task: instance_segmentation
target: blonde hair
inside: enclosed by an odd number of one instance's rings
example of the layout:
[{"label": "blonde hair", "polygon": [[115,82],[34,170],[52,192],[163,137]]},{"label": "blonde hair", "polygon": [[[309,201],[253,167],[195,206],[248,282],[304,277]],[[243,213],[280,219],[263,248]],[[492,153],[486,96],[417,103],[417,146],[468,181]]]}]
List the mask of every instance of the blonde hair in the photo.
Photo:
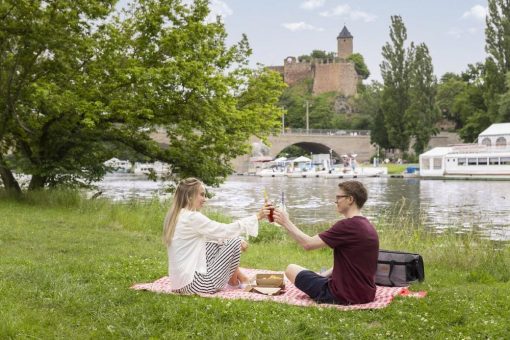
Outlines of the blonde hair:
[{"label": "blonde hair", "polygon": [[172,241],[180,211],[184,208],[191,208],[194,199],[198,194],[200,186],[204,184],[199,180],[195,178],[186,178],[188,179],[181,180],[178,185],[175,192],[172,203],[165,217],[163,235],[163,241],[166,246],[170,246]]}]

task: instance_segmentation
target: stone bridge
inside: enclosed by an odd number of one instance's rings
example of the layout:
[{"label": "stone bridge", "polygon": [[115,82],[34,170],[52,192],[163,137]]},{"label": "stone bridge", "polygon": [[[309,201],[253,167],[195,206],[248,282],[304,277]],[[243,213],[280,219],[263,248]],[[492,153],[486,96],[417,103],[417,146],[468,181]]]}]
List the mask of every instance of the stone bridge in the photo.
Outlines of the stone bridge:
[{"label": "stone bridge", "polygon": [[[370,134],[368,130],[346,130],[288,129],[284,132],[277,135],[273,135],[268,138],[270,144],[264,153],[263,156],[275,157],[283,150],[289,146],[294,145],[298,146],[310,153],[315,154],[326,154],[331,153],[332,157],[340,160],[342,154],[357,154],[357,158],[358,162],[367,162],[377,151],[374,145],[370,144]],[[429,144],[430,147],[445,146],[461,142],[455,133],[442,132],[432,138]],[[236,172],[241,173],[247,172],[250,168],[250,158],[253,156],[262,156],[256,154],[252,155],[245,155],[237,157],[233,162],[233,166]],[[153,138],[163,144],[167,144],[168,140],[163,132],[161,131],[156,133],[152,134]],[[259,139],[254,137],[249,141],[253,144],[262,144]]]},{"label": "stone bridge", "polygon": [[[326,154],[331,153],[332,158],[340,160],[342,154],[357,154],[357,161],[361,163],[370,161],[371,157],[377,153],[376,147],[370,143],[370,131],[366,130],[321,130],[289,129],[282,133],[277,135],[273,135],[268,138],[270,144],[269,149],[266,155],[274,158],[277,155],[283,150],[289,146],[294,145],[298,146],[310,153],[315,154]],[[429,143],[430,148],[460,143],[461,141],[456,133],[442,132],[436,136],[432,137]],[[236,158],[233,162],[234,169],[239,173],[244,173],[250,171],[250,155],[244,155]],[[262,143],[258,138],[251,138],[251,143]]]}]

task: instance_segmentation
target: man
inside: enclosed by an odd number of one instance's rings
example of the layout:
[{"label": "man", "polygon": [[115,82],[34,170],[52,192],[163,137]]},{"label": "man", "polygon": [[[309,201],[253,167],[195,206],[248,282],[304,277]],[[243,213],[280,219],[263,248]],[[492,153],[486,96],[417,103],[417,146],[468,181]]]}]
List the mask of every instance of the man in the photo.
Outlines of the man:
[{"label": "man", "polygon": [[374,227],[367,218],[362,216],[361,210],[367,199],[367,190],[360,181],[346,181],[339,184],[335,202],[338,212],[346,217],[337,222],[329,229],[312,237],[304,233],[291,222],[286,212],[274,210],[274,220],[285,228],[291,236],[306,250],[313,250],[328,246],[333,249],[333,268],[320,275],[295,264],[290,264],[287,268],[285,273],[288,279],[313,299],[319,303],[352,304],[368,303],[374,300],[376,291],[375,280],[379,247],[378,235]]}]

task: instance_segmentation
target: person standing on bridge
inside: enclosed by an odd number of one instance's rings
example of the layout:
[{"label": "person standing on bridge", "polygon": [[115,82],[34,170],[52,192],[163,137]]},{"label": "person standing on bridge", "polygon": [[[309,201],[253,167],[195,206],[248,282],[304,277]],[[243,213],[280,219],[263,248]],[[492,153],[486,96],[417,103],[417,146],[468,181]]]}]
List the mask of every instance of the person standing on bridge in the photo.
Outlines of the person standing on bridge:
[{"label": "person standing on bridge", "polygon": [[204,184],[196,178],[188,178],[181,181],[178,185],[170,208],[164,222],[163,240],[168,249],[169,275],[173,290],[179,293],[189,294],[196,293],[213,293],[224,288],[226,284],[237,285],[248,283],[249,280],[239,269],[241,251],[246,250],[248,244],[239,237],[243,234],[258,236],[258,221],[270,215],[268,206],[259,210],[256,214],[228,224],[221,223],[211,220],[200,212],[206,200],[206,193]]},{"label": "person standing on bridge", "polygon": [[379,249],[379,242],[378,235],[374,227],[367,218],[362,215],[361,210],[367,199],[367,190],[360,181],[346,181],[339,184],[335,202],[337,211],[346,217],[335,223],[331,228],[312,237],[303,232],[291,222],[287,213],[276,209],[273,214],[274,220],[286,229],[289,234],[306,250],[312,250],[327,247],[333,248],[333,267],[320,275],[314,272],[295,264],[289,264],[284,274],[299,289],[308,295],[318,303],[351,304],[369,303],[374,300],[376,291],[375,278]]}]

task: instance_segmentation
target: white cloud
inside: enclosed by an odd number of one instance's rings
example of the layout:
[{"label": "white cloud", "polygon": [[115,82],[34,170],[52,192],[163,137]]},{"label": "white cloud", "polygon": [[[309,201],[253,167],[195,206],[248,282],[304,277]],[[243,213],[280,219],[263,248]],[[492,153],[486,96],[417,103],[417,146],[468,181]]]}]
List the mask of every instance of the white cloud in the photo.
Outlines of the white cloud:
[{"label": "white cloud", "polygon": [[451,29],[447,31],[447,35],[448,35],[452,36],[456,38],[460,38],[462,36],[463,32],[461,29],[457,28],[451,28]]},{"label": "white cloud", "polygon": [[211,22],[215,21],[217,16],[221,16],[222,18],[223,19],[230,15],[234,14],[233,13],[232,9],[223,1],[219,0],[211,0],[210,5],[210,12],[206,20],[209,22]]},{"label": "white cloud", "polygon": [[343,5],[339,5],[330,11],[324,11],[319,14],[324,17],[341,16],[346,16],[354,21],[361,20],[365,22],[370,22],[374,21],[377,17],[375,15],[365,12],[357,10],[354,10],[347,4]]},{"label": "white cloud", "polygon": [[466,29],[462,29],[457,27],[454,27],[447,31],[447,34],[455,38],[459,39],[461,38],[467,34],[469,35],[473,35],[479,33],[479,29],[475,27],[471,27]]},{"label": "white cloud", "polygon": [[351,8],[350,6],[346,4],[347,5],[340,5],[336,7],[331,11],[325,11],[320,13],[320,15],[327,17],[334,16],[348,15],[351,10]]},{"label": "white cloud", "polygon": [[481,5],[475,5],[470,9],[463,14],[461,18],[473,18],[477,20],[481,20],[481,21],[485,20],[487,13],[487,8]]},{"label": "white cloud", "polygon": [[301,22],[287,23],[283,23],[281,26],[291,31],[302,31],[306,30],[317,31],[322,31],[325,29],[318,27],[313,26],[302,21]]},{"label": "white cloud", "polygon": [[325,0],[306,0],[299,6],[302,8],[308,10],[312,10],[323,6],[325,2]]}]

